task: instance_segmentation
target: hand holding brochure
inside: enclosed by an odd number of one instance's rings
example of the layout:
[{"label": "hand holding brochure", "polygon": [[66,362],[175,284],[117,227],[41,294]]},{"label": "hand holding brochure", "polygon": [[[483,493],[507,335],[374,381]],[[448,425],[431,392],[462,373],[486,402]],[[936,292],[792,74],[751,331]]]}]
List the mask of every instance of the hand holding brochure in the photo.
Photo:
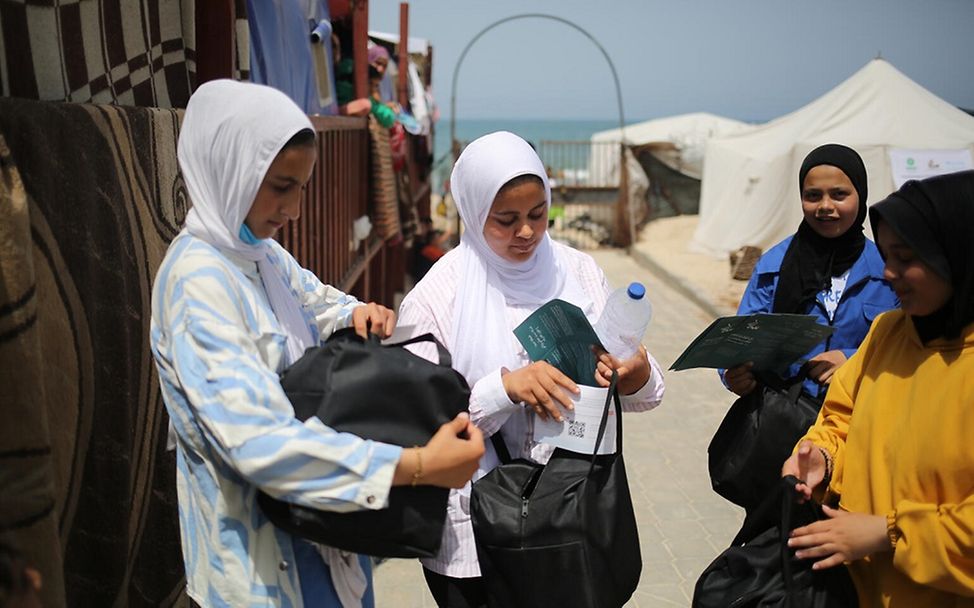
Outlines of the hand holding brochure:
[{"label": "hand holding brochure", "polygon": [[[559,422],[549,417],[545,420],[536,417],[534,428],[534,440],[575,452],[589,454],[593,453],[606,399],[607,388],[580,386],[581,395],[572,395],[574,410],[565,412],[563,421]],[[599,445],[598,454],[602,455],[615,453],[616,435],[615,407],[610,404],[605,432],[602,441]]]},{"label": "hand holding brochure", "polygon": [[579,307],[559,299],[555,299],[540,307],[514,329],[514,333],[532,361],[546,361],[564,373],[577,384],[595,386],[596,359],[592,350],[593,345],[601,347],[601,343],[584,313]]},{"label": "hand holding brochure", "polygon": [[693,341],[671,366],[670,370],[681,370],[693,368],[729,368],[751,361],[757,371],[779,371],[786,368],[833,333],[833,328],[817,323],[814,316],[808,315],[769,313],[759,313],[745,316],[722,317],[716,320]]},{"label": "hand holding brochure", "polygon": [[[537,416],[534,425],[534,440],[575,452],[591,454],[595,448],[595,444],[607,395],[608,388],[594,386],[596,361],[592,347],[602,345],[581,308],[556,298],[540,307],[513,331],[532,361],[545,360],[570,377],[580,387],[581,395],[571,395],[574,405],[573,411],[563,411],[564,420],[560,422],[550,418],[543,420]],[[610,406],[606,429],[598,450],[599,454],[614,454],[616,443],[615,409]]]}]

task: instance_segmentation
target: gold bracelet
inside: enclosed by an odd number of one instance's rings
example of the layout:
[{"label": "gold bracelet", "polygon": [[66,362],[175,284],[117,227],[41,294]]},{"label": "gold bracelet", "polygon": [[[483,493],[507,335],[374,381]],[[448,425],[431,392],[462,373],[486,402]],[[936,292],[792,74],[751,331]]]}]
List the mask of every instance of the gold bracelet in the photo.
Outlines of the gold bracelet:
[{"label": "gold bracelet", "polygon": [[414,471],[411,482],[411,486],[415,487],[418,483],[423,474],[423,462],[421,452],[421,448],[418,446],[414,446],[416,456],[417,464],[416,470]]},{"label": "gold bracelet", "polygon": [[896,512],[895,510],[887,514],[886,518],[887,520],[887,534],[892,550],[895,551],[897,543],[901,536],[901,533],[899,529],[896,525]]},{"label": "gold bracelet", "polygon": [[831,453],[824,448],[817,446],[825,462],[825,470],[823,484],[826,489],[829,487],[834,470],[834,462]]}]

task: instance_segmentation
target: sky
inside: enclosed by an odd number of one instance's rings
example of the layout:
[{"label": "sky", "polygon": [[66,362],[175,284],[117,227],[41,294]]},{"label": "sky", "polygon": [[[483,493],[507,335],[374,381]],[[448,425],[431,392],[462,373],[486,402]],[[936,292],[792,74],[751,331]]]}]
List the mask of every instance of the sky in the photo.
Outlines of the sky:
[{"label": "sky", "polygon": [[[952,104],[974,109],[974,0],[599,0],[415,0],[410,3],[410,36],[428,38],[434,49],[433,90],[444,119],[450,115],[451,84],[456,63],[465,46],[484,28],[501,19],[529,13],[543,13],[565,19],[584,29],[604,47],[619,75],[625,123],[701,110],[745,121],[762,122],[792,111],[818,98],[879,55],[912,79]],[[547,19],[527,18],[507,22],[487,32],[469,49],[456,79],[457,119],[516,118],[618,120],[619,111],[614,82],[605,58],[593,42],[569,25]],[[369,0],[370,29],[398,33],[400,3],[395,0]]]}]

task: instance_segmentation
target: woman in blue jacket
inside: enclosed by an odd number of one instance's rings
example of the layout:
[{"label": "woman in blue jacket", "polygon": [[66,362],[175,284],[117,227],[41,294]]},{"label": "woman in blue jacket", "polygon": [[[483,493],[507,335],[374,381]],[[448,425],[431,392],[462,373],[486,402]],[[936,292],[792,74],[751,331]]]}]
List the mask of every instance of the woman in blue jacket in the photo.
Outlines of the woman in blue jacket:
[{"label": "woman in blue jacket", "polygon": [[[876,315],[899,305],[896,295],[883,277],[884,263],[875,244],[863,235],[863,224],[866,218],[867,178],[863,160],[853,149],[837,144],[828,144],[816,148],[805,159],[798,174],[804,219],[796,233],[776,245],[760,258],[740,303],[738,315],[766,312],[814,315],[820,323],[834,327],[834,333],[789,368],[790,375],[797,375],[802,365],[807,364],[808,377],[803,388],[810,395],[821,399],[834,372],[856,351]],[[742,396],[754,390],[758,384],[748,363],[722,372],[724,382],[730,390]]]}]

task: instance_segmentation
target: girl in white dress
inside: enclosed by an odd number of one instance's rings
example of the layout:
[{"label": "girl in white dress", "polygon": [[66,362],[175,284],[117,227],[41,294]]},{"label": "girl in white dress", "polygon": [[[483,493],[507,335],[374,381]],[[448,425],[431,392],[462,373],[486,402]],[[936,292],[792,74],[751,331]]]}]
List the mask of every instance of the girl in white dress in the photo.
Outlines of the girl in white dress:
[{"label": "girl in white dress", "polygon": [[[459,246],[438,261],[401,303],[400,325],[415,326],[415,334],[431,332],[452,352],[454,367],[464,375],[472,389],[470,417],[486,436],[500,432],[513,458],[524,457],[545,464],[554,448],[532,441],[535,416],[559,418],[572,401],[569,394],[579,390],[573,381],[545,361],[531,363],[512,330],[540,306],[557,297],[580,307],[593,325],[599,317],[610,291],[604,274],[590,256],[553,241],[547,233],[551,193],[544,166],[531,146],[513,133],[497,132],[480,138],[468,145],[458,160],[451,176],[452,192],[465,227]],[[480,606],[486,604],[469,512],[470,484],[450,494],[449,519],[439,555],[423,561],[428,584],[439,606]],[[613,367],[619,371],[623,408],[627,411],[646,411],[660,404],[664,389],[661,369],[643,347],[631,359],[622,362],[607,354],[599,356],[597,382],[606,387]],[[475,480],[498,464],[490,441]],[[435,350],[421,345],[415,352],[435,361]]]}]

